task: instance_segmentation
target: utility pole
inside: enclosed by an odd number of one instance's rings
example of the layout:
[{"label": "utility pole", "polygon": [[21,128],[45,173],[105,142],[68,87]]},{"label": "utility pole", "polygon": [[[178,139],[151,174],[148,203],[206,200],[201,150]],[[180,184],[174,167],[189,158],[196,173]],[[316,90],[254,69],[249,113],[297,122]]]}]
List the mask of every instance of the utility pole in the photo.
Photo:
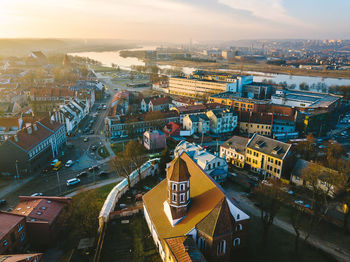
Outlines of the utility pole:
[{"label": "utility pole", "polygon": [[16,160],[15,163],[16,168],[17,178],[18,180],[20,177],[18,167],[18,162],[20,161]]},{"label": "utility pole", "polygon": [[57,178],[59,189],[59,194],[61,194],[61,188],[59,176],[59,172],[58,171],[56,172]]}]

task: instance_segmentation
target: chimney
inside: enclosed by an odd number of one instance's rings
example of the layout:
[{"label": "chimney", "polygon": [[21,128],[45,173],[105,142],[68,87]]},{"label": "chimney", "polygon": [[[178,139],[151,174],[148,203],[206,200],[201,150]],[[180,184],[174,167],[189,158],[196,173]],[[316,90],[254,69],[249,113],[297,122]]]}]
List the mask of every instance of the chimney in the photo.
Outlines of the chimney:
[{"label": "chimney", "polygon": [[32,127],[30,125],[27,129],[27,132],[29,135],[32,134]]},{"label": "chimney", "polygon": [[33,123],[33,127],[34,131],[37,131],[38,129],[36,122],[34,125]]},{"label": "chimney", "polygon": [[14,135],[14,138],[15,142],[18,142],[18,136],[16,135]]}]

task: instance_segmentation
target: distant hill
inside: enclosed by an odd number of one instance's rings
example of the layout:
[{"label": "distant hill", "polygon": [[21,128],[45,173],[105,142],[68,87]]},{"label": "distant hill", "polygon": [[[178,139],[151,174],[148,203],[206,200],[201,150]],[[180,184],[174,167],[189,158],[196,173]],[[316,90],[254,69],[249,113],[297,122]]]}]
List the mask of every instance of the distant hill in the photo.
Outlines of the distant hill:
[{"label": "distant hill", "polygon": [[30,52],[34,50],[39,50],[47,54],[50,53],[65,53],[69,52],[90,51],[107,51],[120,50],[120,49],[136,47],[137,45],[133,43],[121,40],[96,40],[54,39],[0,39],[0,56],[25,56]]}]

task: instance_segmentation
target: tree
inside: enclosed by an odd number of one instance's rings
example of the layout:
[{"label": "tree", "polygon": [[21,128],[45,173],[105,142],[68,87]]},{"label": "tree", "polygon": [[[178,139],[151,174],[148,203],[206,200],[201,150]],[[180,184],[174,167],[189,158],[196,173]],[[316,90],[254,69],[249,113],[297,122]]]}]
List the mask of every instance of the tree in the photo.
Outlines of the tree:
[{"label": "tree", "polygon": [[308,134],[306,138],[306,141],[303,141],[298,144],[296,149],[297,151],[301,156],[301,158],[308,160],[313,159],[315,156],[316,151],[315,150],[315,139],[313,135],[312,134]]},{"label": "tree", "polygon": [[267,244],[269,231],[273,223],[274,219],[278,212],[281,206],[281,204],[285,197],[285,192],[281,190],[281,181],[274,179],[270,179],[264,183],[260,183],[255,190],[256,196],[257,194],[256,200],[257,199],[260,205],[261,214],[260,216],[263,226],[262,246],[265,248]]},{"label": "tree", "polygon": [[295,254],[298,254],[299,250],[299,245],[301,233],[302,231],[307,230],[312,220],[310,219],[312,219],[303,206],[295,203],[293,207],[289,209],[290,215],[290,220],[292,225],[295,232],[294,250]]},{"label": "tree", "polygon": [[344,232],[345,234],[349,234],[348,223],[349,223],[350,211],[350,177],[344,174],[343,175],[343,183],[341,184],[345,185],[338,191],[336,195],[336,199],[342,203],[343,207],[344,216],[343,225]]},{"label": "tree", "polygon": [[117,154],[110,160],[109,165],[111,170],[116,172],[119,176],[126,178],[128,183],[128,187],[130,190],[131,186],[130,175],[131,174],[133,170],[133,166],[131,161],[125,153],[125,151],[121,152],[120,152]]},{"label": "tree", "polygon": [[343,182],[343,175],[339,172],[326,168],[316,164],[310,165],[302,171],[302,178],[305,184],[311,193],[311,205],[313,210],[313,214],[309,226],[306,231],[305,241],[307,240],[316,225],[320,223],[325,216],[329,208],[329,200],[330,196],[334,196],[339,188]]},{"label": "tree", "polygon": [[124,154],[130,161],[133,167],[137,170],[139,178],[139,181],[141,181],[142,177],[141,167],[145,162],[147,159],[146,154],[146,150],[142,144],[135,140],[130,140],[126,146]]},{"label": "tree", "polygon": [[170,162],[171,160],[170,153],[170,151],[167,145],[162,152],[160,159],[159,166],[161,176],[165,175],[166,164]]}]

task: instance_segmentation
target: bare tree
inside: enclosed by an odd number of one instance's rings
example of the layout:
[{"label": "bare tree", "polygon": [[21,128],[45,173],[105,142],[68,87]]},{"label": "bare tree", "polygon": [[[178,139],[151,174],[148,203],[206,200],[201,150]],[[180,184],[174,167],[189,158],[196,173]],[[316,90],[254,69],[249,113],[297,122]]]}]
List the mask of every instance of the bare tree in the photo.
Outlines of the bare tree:
[{"label": "bare tree", "polygon": [[142,177],[141,167],[145,162],[147,160],[146,151],[143,145],[138,142],[135,140],[130,140],[127,145],[126,145],[125,152],[124,152],[126,156],[132,164],[133,167],[137,170],[139,178],[140,182]]},{"label": "bare tree", "polygon": [[261,219],[263,227],[262,245],[264,249],[267,245],[268,239],[268,234],[271,227],[273,223],[274,219],[278,212],[281,206],[282,201],[285,197],[285,192],[281,190],[281,182],[277,180],[273,179],[269,179],[267,182],[259,184],[255,191],[258,201],[260,205],[261,215]]},{"label": "bare tree", "polygon": [[130,159],[126,156],[125,152],[121,152],[117,154],[110,160],[109,165],[111,170],[116,172],[119,176],[126,178],[128,183],[128,187],[130,190],[131,186],[130,175],[132,173],[133,169],[133,165]]}]

